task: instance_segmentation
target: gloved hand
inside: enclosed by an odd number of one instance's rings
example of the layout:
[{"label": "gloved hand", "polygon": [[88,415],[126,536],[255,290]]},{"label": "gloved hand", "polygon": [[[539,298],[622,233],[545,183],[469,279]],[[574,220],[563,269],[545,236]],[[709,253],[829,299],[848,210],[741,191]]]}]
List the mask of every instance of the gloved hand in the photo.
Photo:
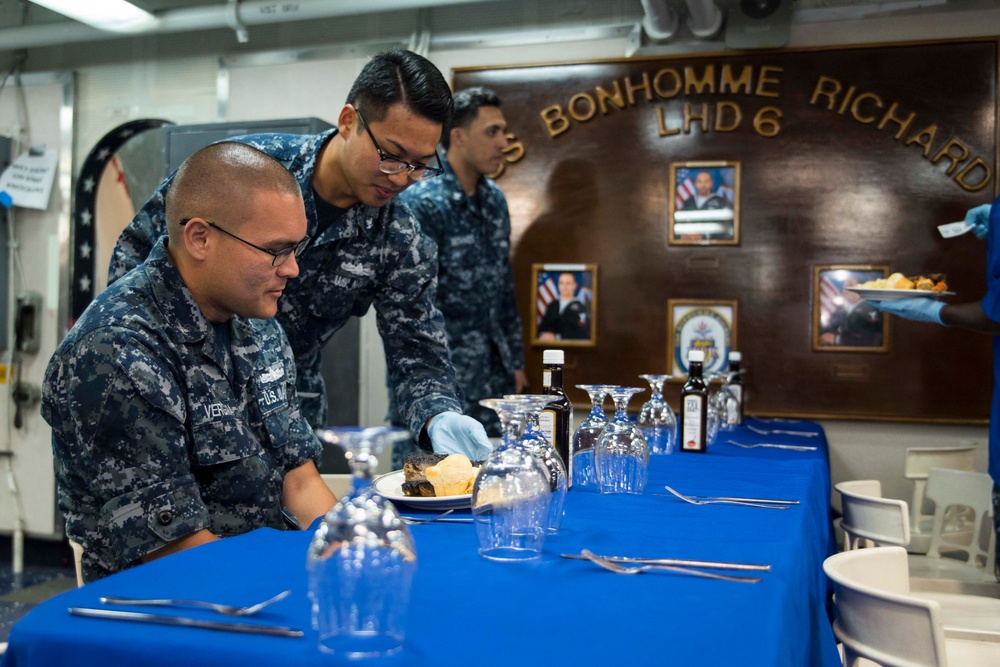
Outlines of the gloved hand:
[{"label": "gloved hand", "polygon": [[878,310],[896,315],[905,319],[920,322],[943,324],[939,314],[944,306],[944,302],[926,298],[908,298],[895,301],[870,301],[871,305]]},{"label": "gloved hand", "polygon": [[485,459],[493,449],[492,445],[482,424],[471,417],[454,412],[443,412],[432,418],[428,426],[428,433],[434,453],[447,454],[458,453],[465,454],[471,461],[480,461]]},{"label": "gloved hand", "polygon": [[969,210],[966,215],[965,222],[973,225],[972,230],[976,237],[981,239],[986,237],[988,233],[991,208],[991,204],[984,204]]}]

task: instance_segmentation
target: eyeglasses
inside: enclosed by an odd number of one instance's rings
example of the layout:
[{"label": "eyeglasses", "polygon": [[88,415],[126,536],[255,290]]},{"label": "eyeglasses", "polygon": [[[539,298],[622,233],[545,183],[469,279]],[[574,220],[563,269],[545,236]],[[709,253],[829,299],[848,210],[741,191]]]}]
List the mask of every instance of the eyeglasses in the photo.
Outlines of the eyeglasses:
[{"label": "eyeglasses", "polygon": [[[425,165],[413,165],[393,155],[383,151],[371,131],[358,108],[355,109],[361,123],[364,127],[374,146],[380,158],[379,169],[382,173],[393,175],[406,171],[409,178],[415,181],[425,180],[443,174],[443,169],[439,167],[435,168]],[[440,165],[441,161],[435,149],[435,158]]]},{"label": "eyeglasses", "polygon": [[[282,265],[292,256],[298,257],[306,248],[311,240],[308,236],[304,238],[296,244],[282,249],[278,251],[273,251],[263,247],[254,244],[222,228],[211,221],[204,220],[209,226],[249,246],[266,253],[272,256],[272,266],[277,267]],[[186,225],[192,218],[186,218],[179,221],[180,226]]]}]

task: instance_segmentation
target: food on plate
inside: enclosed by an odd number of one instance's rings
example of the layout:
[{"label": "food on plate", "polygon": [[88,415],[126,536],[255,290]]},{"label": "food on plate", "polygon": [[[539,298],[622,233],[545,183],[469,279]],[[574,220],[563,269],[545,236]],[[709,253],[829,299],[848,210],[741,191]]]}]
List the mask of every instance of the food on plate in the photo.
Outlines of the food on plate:
[{"label": "food on plate", "polygon": [[924,276],[907,277],[900,273],[896,272],[887,277],[868,281],[856,285],[857,288],[870,289],[888,289],[928,291],[939,293],[947,290],[947,285],[944,279],[944,274],[931,274]]},{"label": "food on plate", "polygon": [[[466,456],[459,454],[446,455],[429,453],[420,453],[408,456],[404,462],[404,481],[401,487],[404,495],[414,497],[437,497],[470,493],[476,475],[482,462],[471,462]],[[468,490],[456,490],[460,488]]]},{"label": "food on plate", "polygon": [[467,494],[471,493],[478,469],[474,467],[468,457],[463,454],[452,454],[436,465],[426,468],[425,473],[427,480],[432,484],[436,496],[440,497]]}]

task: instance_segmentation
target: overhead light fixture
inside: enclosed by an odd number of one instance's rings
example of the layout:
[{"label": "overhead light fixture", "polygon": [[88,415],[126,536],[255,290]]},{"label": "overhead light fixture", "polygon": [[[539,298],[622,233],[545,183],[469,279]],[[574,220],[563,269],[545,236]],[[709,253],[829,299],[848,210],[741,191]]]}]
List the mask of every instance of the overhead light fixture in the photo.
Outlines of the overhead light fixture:
[{"label": "overhead light fixture", "polygon": [[98,29],[115,32],[141,32],[153,26],[157,20],[153,15],[125,0],[29,0],[36,4]]}]

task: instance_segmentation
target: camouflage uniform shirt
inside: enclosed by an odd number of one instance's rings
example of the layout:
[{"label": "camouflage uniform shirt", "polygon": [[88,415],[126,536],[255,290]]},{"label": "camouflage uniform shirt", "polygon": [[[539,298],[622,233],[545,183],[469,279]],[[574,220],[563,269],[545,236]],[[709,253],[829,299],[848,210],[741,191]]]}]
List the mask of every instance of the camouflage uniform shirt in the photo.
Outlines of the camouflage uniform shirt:
[{"label": "camouflage uniform shirt", "polygon": [[[262,134],[226,139],[248,144],[280,160],[299,182],[304,199],[311,245],[297,258],[300,274],[288,282],[276,316],[288,336],[296,361],[302,412],[313,426],[326,426],[327,405],[321,369],[321,347],[351,316],[363,316],[374,303],[387,360],[388,372],[406,423],[415,434],[429,418],[443,411],[461,411],[441,316],[433,302],[436,283],[435,247],[422,235],[408,208],[394,200],[379,209],[358,203],[332,224],[319,220],[312,182],[317,157],[324,144],[335,137],[336,129],[317,135]],[[171,179],[167,179],[120,236],[111,263],[109,282],[114,280],[142,261],[158,236],[166,234],[164,200]]]},{"label": "camouflage uniform shirt", "polygon": [[[521,322],[516,304],[510,256],[510,220],[505,196],[491,179],[480,177],[474,197],[466,194],[450,164],[443,160],[445,171],[442,176],[417,183],[399,196],[411,208],[423,231],[438,247],[438,288],[436,302],[444,317],[448,341],[459,387],[471,405],[479,400],[514,392],[514,371],[525,368]],[[467,406],[466,411],[471,414],[476,411]]]},{"label": "camouflage uniform shirt", "polygon": [[279,529],[298,527],[281,506],[284,474],[311,460],[318,462],[322,447],[300,414],[294,390],[295,366],[287,341],[277,321],[231,318],[228,323],[229,349],[219,343],[225,339],[203,315],[167,254],[165,240],[160,240],[145,263],[99,295],[60,344],[46,370],[41,414],[52,427],[55,473],[68,536],[85,546],[83,568],[89,580],[139,564],[142,556],[203,528],[225,537],[267,526]]}]

